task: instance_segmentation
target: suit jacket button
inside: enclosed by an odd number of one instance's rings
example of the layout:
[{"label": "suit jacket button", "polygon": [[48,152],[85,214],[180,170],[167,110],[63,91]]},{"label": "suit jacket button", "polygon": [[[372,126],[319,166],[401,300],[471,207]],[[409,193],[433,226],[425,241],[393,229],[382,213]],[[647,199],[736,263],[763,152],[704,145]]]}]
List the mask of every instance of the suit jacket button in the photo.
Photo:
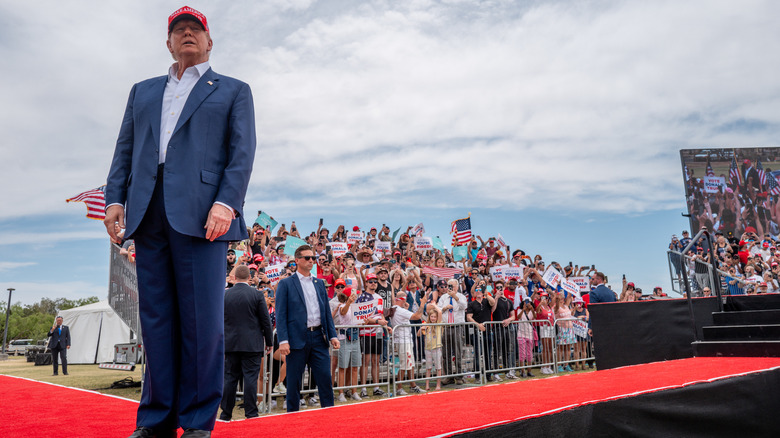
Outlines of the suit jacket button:
[{"label": "suit jacket button", "polygon": [[155,180],[156,180],[156,176],[153,176],[152,179]]}]

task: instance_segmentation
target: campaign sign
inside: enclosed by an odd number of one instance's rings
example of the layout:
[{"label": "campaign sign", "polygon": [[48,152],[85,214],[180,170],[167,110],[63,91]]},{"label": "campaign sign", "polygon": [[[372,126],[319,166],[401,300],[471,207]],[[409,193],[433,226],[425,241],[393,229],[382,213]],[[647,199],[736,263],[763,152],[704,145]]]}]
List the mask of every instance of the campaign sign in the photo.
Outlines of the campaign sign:
[{"label": "campaign sign", "polygon": [[380,251],[385,251],[389,252],[391,249],[391,242],[387,241],[376,241],[375,244],[375,250]]},{"label": "campaign sign", "polygon": [[265,268],[265,274],[269,280],[272,284],[276,284],[280,280],[281,274],[285,268],[285,264],[277,264],[275,265],[269,266]]},{"label": "campaign sign", "polygon": [[543,275],[543,279],[549,286],[553,287],[557,287],[563,277],[560,272],[553,267],[549,266]]},{"label": "campaign sign", "polygon": [[279,223],[271,217],[265,212],[261,212],[257,219],[256,218],[255,222],[264,228],[269,227],[272,231],[275,227]]},{"label": "campaign sign", "polygon": [[329,244],[331,247],[332,253],[334,257],[340,257],[344,256],[347,252],[348,248],[347,243],[343,242],[332,242]]},{"label": "campaign sign", "polygon": [[440,251],[444,251],[444,246],[442,240],[438,237],[434,237],[433,239],[432,237],[433,248],[438,250]]},{"label": "campaign sign", "polygon": [[433,249],[433,243],[431,237],[415,237],[414,240],[415,249],[420,252]]},{"label": "campaign sign", "polygon": [[347,243],[352,244],[360,242],[363,240],[363,233],[359,231],[355,232],[351,232],[347,232]]},{"label": "campaign sign", "polygon": [[587,338],[588,327],[586,322],[582,321],[577,320],[579,321],[572,321],[572,327],[574,334],[578,337],[583,338]]},{"label": "campaign sign", "polygon": [[504,273],[503,271],[508,267],[504,265],[502,266],[495,266],[490,268],[489,271],[493,281],[504,280],[505,280]]},{"label": "campaign sign", "polygon": [[720,191],[720,187],[725,186],[725,178],[723,177],[706,176],[702,178],[704,185],[704,189],[706,193],[717,193]]},{"label": "campaign sign", "polygon": [[294,256],[296,250],[301,246],[306,244],[305,240],[292,236],[288,235],[285,243],[284,254],[291,255],[289,256]]},{"label": "campaign sign", "polygon": [[580,292],[584,292],[589,290],[590,286],[590,278],[588,277],[581,276],[579,277],[570,277],[569,280],[572,281],[578,285],[579,289]]},{"label": "campaign sign", "polygon": [[502,269],[503,276],[505,281],[513,280],[518,280],[522,278],[523,274],[524,266],[510,267],[507,266]]},{"label": "campaign sign", "polygon": [[572,281],[563,278],[560,283],[562,288],[567,294],[575,296],[579,296],[579,285]]},{"label": "campaign sign", "polygon": [[461,245],[463,246],[454,246],[452,249],[453,260],[458,261],[468,258],[467,247],[466,245]]}]

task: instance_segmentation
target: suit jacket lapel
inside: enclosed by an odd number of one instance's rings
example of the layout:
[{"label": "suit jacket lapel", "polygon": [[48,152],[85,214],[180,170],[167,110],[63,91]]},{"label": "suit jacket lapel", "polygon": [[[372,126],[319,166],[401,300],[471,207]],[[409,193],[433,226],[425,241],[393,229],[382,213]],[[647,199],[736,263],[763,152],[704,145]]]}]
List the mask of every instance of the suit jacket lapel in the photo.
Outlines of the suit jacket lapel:
[{"label": "suit jacket lapel", "polygon": [[218,76],[209,68],[198,81],[191,91],[186,103],[179,118],[176,126],[172,135],[175,135],[178,130],[183,126],[206,98],[218,87]]},{"label": "suit jacket lapel", "polygon": [[304,305],[304,310],[306,302],[300,281],[297,275],[298,274],[294,274],[290,277],[293,279],[293,283],[298,293],[299,297],[301,301]]},{"label": "suit jacket lapel", "polygon": [[154,142],[155,148],[159,147],[160,141],[161,115],[163,98],[168,76],[166,75],[153,82],[151,86],[150,93],[154,98],[150,109],[149,118]]}]

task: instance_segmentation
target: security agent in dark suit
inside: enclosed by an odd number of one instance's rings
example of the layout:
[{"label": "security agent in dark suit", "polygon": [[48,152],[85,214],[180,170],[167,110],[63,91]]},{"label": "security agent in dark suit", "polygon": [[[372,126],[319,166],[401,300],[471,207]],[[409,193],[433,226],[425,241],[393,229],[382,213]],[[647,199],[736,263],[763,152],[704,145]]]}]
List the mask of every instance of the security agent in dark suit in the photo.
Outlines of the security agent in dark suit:
[{"label": "security agent in dark suit", "polygon": [[589,293],[590,299],[590,304],[616,302],[617,300],[615,293],[604,285],[605,279],[605,275],[600,272],[596,272],[591,279],[591,285],[596,287]]},{"label": "security agent in dark suit", "polygon": [[256,401],[258,376],[260,372],[264,352],[270,354],[273,344],[273,333],[269,314],[263,293],[248,284],[250,277],[250,269],[245,265],[239,265],[235,271],[235,284],[225,292],[225,371],[220,420],[230,421],[235,403],[238,380],[243,376],[244,387],[244,411],[246,419],[259,416]]},{"label": "security agent in dark suit", "polygon": [[52,353],[53,375],[58,375],[58,359],[61,359],[63,374],[68,376],[67,367],[67,349],[69,349],[71,345],[71,338],[68,326],[63,325],[63,320],[62,316],[57,316],[56,321],[52,328],[48,334],[49,339],[48,346]]},{"label": "security agent in dark suit", "polygon": [[334,406],[328,340],[335,350],[339,348],[337,334],[329,306],[324,281],[311,274],[315,258],[312,248],[307,245],[301,245],[295,252],[297,270],[295,274],[280,281],[276,291],[276,320],[280,354],[287,356],[287,395],[286,399],[288,412],[298,411],[300,407],[300,390],[305,366],[308,365],[318,389],[321,407]]},{"label": "security agent in dark suit", "polygon": [[169,16],[167,47],[176,62],[168,70],[168,74],[136,83],[130,93],[106,184],[106,230],[116,244],[120,242],[115,230],[115,223],[126,227],[125,237],[135,240],[139,297],[138,308],[147,362],[145,379],[136,419],[136,429],[131,438],[175,438],[179,427],[184,429],[183,438],[209,437],[218,413],[224,382],[224,292],[228,242],[248,238],[242,210],[254,160],[256,141],[254,108],[250,87],[245,82],[215,73],[210,67],[209,56],[213,45],[206,16],[186,5]]}]

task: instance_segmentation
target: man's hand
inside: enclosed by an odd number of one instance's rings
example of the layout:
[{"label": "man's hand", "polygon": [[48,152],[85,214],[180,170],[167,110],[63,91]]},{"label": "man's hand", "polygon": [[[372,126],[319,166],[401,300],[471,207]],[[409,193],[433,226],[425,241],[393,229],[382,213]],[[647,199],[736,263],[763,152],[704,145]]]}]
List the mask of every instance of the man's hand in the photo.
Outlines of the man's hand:
[{"label": "man's hand", "polygon": [[125,228],[124,217],[124,210],[123,206],[116,204],[118,205],[112,205],[107,208],[105,218],[103,222],[111,239],[111,241],[117,244],[121,244],[121,238],[115,233],[115,223],[119,224],[120,228]]},{"label": "man's hand", "polygon": [[65,348],[70,349],[71,346],[69,345]]},{"label": "man's hand", "polygon": [[278,351],[279,351],[280,355],[284,357],[290,353],[290,350],[289,343],[283,343],[285,344],[280,344]]},{"label": "man's hand", "polygon": [[265,349],[265,354],[268,355],[272,354],[273,348],[272,346],[266,346]]},{"label": "man's hand", "polygon": [[213,241],[223,235],[229,230],[231,222],[233,219],[233,212],[229,208],[219,204],[214,204],[209,212],[207,221],[203,228],[206,229],[206,239]]},{"label": "man's hand", "polygon": [[332,338],[330,341],[332,346],[334,350],[338,350],[340,347],[340,343],[338,339],[336,338]]},{"label": "man's hand", "polygon": [[484,325],[480,323],[477,323],[477,325],[480,331],[486,331],[486,329]]}]

